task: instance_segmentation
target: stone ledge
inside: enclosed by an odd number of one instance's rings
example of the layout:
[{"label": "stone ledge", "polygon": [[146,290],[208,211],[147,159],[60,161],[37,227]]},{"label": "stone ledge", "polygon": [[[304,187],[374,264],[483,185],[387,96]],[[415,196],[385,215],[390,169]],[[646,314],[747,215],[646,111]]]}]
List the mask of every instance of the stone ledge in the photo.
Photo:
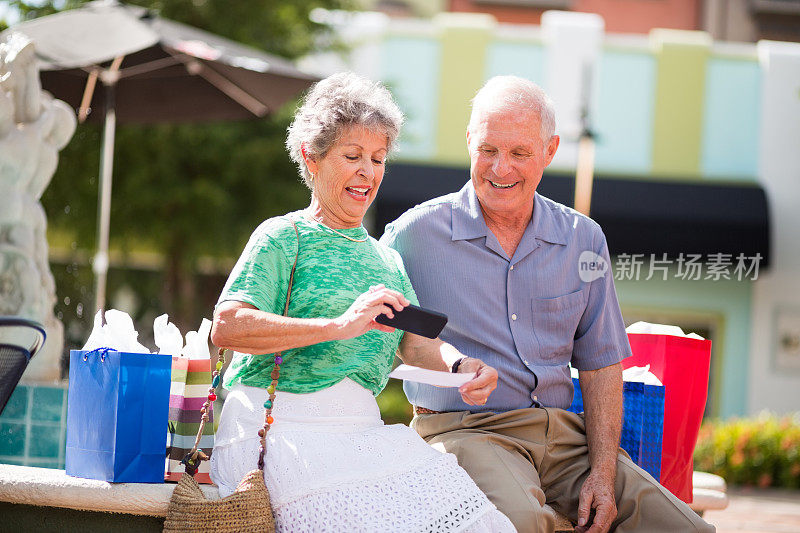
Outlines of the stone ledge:
[{"label": "stone ledge", "polygon": [[694,491],[699,488],[704,489],[709,489],[722,492],[726,492],[726,481],[720,476],[706,472],[694,471],[692,479],[693,487]]},{"label": "stone ledge", "polygon": [[[68,508],[78,510],[108,512],[161,517],[165,517],[169,501],[176,484],[111,483],[67,476],[64,470],[0,464],[0,501],[10,503],[36,506]],[[697,512],[725,509],[728,504],[725,483],[721,477],[703,473],[699,477],[696,471],[694,482],[694,502],[689,506]],[[212,485],[200,485],[206,497],[210,499],[219,499],[218,488]],[[556,517],[558,528],[566,528],[569,523],[564,517],[551,510]]]},{"label": "stone ledge", "polygon": [[726,483],[724,479],[717,475],[704,472],[694,471],[692,480],[693,484],[693,502],[689,505],[695,512],[702,513],[709,510],[722,510],[728,507],[729,501],[726,493],[727,489]]},{"label": "stone ledge", "polygon": [[698,488],[696,486],[693,490],[693,502],[689,505],[692,510],[699,513],[712,510],[723,510],[728,507],[729,501],[727,494],[718,490]]},{"label": "stone ledge", "polygon": [[[129,483],[113,483],[67,476],[64,470],[58,470],[42,468],[0,464],[0,501],[34,506],[59,507],[79,510],[94,511],[165,517],[169,501],[176,483],[155,484]],[[217,486],[199,485],[208,499],[219,499]]]}]

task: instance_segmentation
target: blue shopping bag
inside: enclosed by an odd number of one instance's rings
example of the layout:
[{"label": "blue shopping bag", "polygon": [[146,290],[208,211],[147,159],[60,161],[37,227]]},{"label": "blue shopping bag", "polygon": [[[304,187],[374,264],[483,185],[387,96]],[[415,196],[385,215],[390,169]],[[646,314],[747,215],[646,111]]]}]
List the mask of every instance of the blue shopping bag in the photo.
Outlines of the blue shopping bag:
[{"label": "blue shopping bag", "polygon": [[[626,451],[634,462],[658,480],[660,479],[664,415],[664,386],[650,385],[639,382],[631,382],[625,381],[623,385],[623,423],[620,446]],[[568,410],[577,413],[583,412],[582,395],[578,379],[573,378],[574,392],[573,401]]]},{"label": "blue shopping bag", "polygon": [[172,357],[168,355],[119,352],[103,348],[92,351],[71,350],[70,357],[66,439],[65,471],[68,475],[114,482],[164,483],[164,475]]}]

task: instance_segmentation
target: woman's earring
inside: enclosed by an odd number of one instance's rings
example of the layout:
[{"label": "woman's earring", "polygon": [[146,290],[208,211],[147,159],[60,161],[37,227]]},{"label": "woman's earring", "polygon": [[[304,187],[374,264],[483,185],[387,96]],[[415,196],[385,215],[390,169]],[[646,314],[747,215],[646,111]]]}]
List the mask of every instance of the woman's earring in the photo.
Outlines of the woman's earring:
[{"label": "woman's earring", "polygon": [[313,185],[314,177],[315,179],[315,174],[310,172],[309,171],[310,177],[310,181]]}]

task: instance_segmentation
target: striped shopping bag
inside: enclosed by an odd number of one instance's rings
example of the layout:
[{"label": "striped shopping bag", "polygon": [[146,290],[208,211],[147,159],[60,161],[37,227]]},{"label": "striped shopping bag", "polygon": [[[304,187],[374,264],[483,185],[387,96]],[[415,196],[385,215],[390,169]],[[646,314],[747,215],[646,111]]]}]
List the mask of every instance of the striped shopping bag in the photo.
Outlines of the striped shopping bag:
[{"label": "striped shopping bag", "polygon": [[[167,454],[165,469],[165,481],[179,481],[184,469],[180,462],[192,448],[198,432],[201,418],[201,408],[207,397],[211,386],[211,358],[195,359],[173,356],[172,366],[168,423]],[[199,447],[204,453],[210,456],[214,445],[213,410],[209,411],[210,421],[205,425]],[[202,461],[194,478],[199,483],[212,484],[209,474],[209,461]]]}]

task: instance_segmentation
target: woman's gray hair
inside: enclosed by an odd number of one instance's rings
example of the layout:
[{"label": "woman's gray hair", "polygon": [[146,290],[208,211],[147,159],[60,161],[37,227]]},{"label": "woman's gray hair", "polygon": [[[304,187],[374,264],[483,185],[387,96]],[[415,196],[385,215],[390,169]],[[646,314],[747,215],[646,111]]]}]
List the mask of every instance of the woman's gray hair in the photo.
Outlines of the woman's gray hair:
[{"label": "woman's gray hair", "polygon": [[362,126],[370,130],[385,134],[387,138],[387,147],[390,152],[398,136],[403,122],[403,115],[387,88],[382,85],[350,72],[344,72],[335,74],[316,83],[306,95],[296,113],[287,133],[286,146],[292,160],[297,164],[300,175],[307,186],[311,188],[311,176],[303,158],[302,149],[305,144],[307,154],[313,158],[321,158],[325,156],[341,134],[344,127],[352,126]]},{"label": "woman's gray hair", "polygon": [[471,132],[480,113],[489,110],[507,109],[536,111],[540,118],[540,135],[545,147],[555,132],[555,112],[553,102],[541,87],[532,81],[520,77],[507,75],[508,76],[496,76],[488,80],[475,96],[472,102],[472,112],[469,127]]}]

